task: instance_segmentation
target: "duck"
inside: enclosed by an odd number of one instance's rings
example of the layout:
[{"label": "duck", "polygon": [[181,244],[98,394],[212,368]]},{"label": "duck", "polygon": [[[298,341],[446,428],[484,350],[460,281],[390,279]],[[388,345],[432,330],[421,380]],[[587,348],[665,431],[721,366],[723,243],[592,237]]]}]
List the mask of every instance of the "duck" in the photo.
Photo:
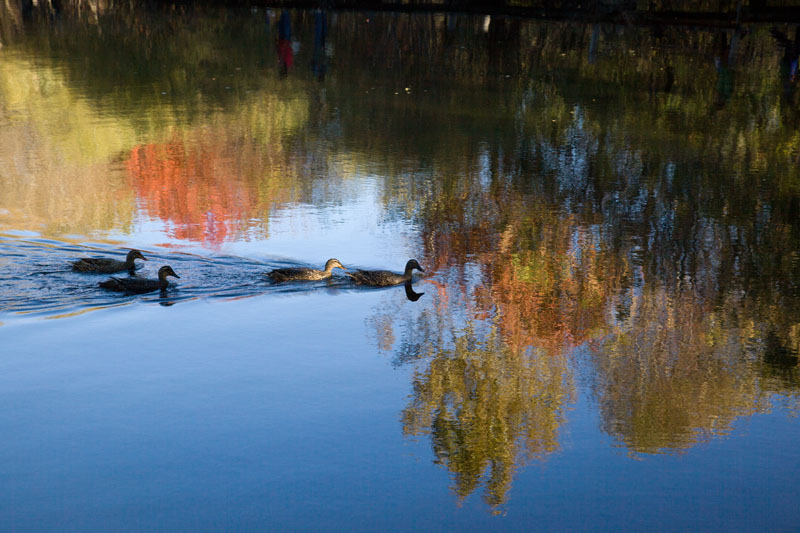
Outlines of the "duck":
[{"label": "duck", "polygon": [[272,270],[266,274],[273,282],[295,281],[313,281],[326,279],[331,277],[334,268],[340,268],[346,271],[347,269],[340,263],[338,259],[332,258],[326,262],[324,270],[320,270],[309,268],[283,268]]},{"label": "duck", "polygon": [[107,258],[82,258],[72,263],[72,270],[80,272],[115,273],[127,270],[132,272],[135,268],[135,259],[147,260],[139,250],[131,249],[127,254],[125,261],[121,261]]},{"label": "duck", "polygon": [[410,259],[407,263],[403,274],[399,274],[385,270],[356,270],[355,272],[346,274],[358,284],[377,286],[391,286],[412,281],[412,271],[416,269],[424,273],[424,269],[419,264],[416,259]]},{"label": "duck", "polygon": [[143,293],[166,289],[168,285],[167,277],[170,276],[180,279],[170,266],[165,265],[160,268],[158,272],[158,280],[139,278],[121,278],[113,277],[108,280],[99,283],[100,287],[105,289],[119,292],[136,293]]}]

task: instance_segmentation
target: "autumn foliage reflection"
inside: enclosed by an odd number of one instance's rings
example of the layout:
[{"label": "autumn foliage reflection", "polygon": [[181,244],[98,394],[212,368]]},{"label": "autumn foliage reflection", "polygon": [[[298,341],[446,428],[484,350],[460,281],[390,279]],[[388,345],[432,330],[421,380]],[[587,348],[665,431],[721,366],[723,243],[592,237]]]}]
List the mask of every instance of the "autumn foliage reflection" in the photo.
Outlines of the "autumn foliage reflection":
[{"label": "autumn foliage reflection", "polygon": [[414,397],[403,413],[403,431],[408,435],[430,435],[437,462],[447,467],[453,474],[453,489],[460,499],[466,498],[481,485],[485,486],[484,500],[492,507],[506,503],[514,474],[518,468],[535,459],[541,460],[559,449],[559,430],[564,421],[564,410],[573,398],[573,386],[565,359],[533,351],[515,351],[505,345],[495,330],[479,333],[475,327],[468,326],[452,342],[450,348],[439,347],[423,370],[415,374],[413,383]]},{"label": "autumn foliage reflection", "polygon": [[[517,174],[514,158],[491,152],[475,154],[467,168],[441,170],[441,179],[429,180],[418,213],[427,262],[439,273],[429,283],[438,288],[427,309],[399,340],[389,339],[382,348],[394,347],[397,362],[416,364],[412,399],[403,414],[404,430],[408,435],[429,435],[437,461],[453,472],[453,491],[462,499],[483,487],[485,500],[495,508],[507,501],[514,472],[532,458],[544,459],[559,449],[558,437],[563,411],[573,394],[571,362],[592,366],[591,389],[599,406],[602,428],[633,453],[659,453],[682,450],[730,431],[737,419],[770,410],[775,399],[798,395],[797,356],[798,317],[791,290],[783,295],[762,277],[789,282],[792,267],[784,261],[767,260],[772,246],[740,248],[730,229],[683,206],[668,190],[640,207],[644,212],[661,213],[668,224],[655,225],[645,216],[639,224],[628,207],[626,224],[611,224],[591,209],[568,210],[566,200],[548,201],[547,194],[528,192],[510,177]],[[786,228],[776,224],[760,236],[761,242],[787,241]],[[563,192],[571,175],[566,171],[552,174]],[[742,266],[769,262],[774,272]],[[586,154],[600,168],[607,167],[600,155]],[[608,201],[601,205],[613,218],[616,205]],[[754,229],[743,224],[736,230],[746,236]],[[557,190],[546,179],[542,178],[542,190]],[[650,242],[648,253],[637,243]]]},{"label": "autumn foliage reflection", "polygon": [[[72,45],[81,60],[58,65],[45,80],[10,58],[0,66],[0,86],[10,109],[34,96],[30,122],[0,132],[0,159],[8,163],[0,185],[11,219],[51,220],[54,229],[107,228],[132,224],[134,200],[141,213],[164,222],[171,237],[213,245],[263,231],[272,204],[298,199],[298,189],[312,190],[324,203],[339,194],[329,180],[304,186],[291,159],[304,160],[304,173],[328,176],[336,164],[357,184],[363,175],[377,176],[388,212],[414,224],[425,269],[433,274],[408,324],[383,309],[374,320],[380,349],[393,352],[396,363],[415,365],[413,395],[402,415],[404,434],[429,438],[436,458],[452,475],[454,492],[462,499],[481,489],[488,504],[498,507],[509,498],[513,475],[529,460],[545,460],[558,451],[565,410],[576,393],[572,368],[584,366],[603,429],[633,454],[681,451],[732,429],[737,419],[768,410],[775,398],[795,400],[800,390],[800,211],[798,82],[791,69],[800,40],[785,28],[755,27],[745,35],[680,27],[642,28],[512,20],[444,15],[373,14],[368,25],[360,14],[337,14],[324,83],[303,84],[299,67],[278,83],[261,72],[276,61],[261,18],[205,17],[187,9],[184,23],[132,11],[115,21],[114,59],[84,51],[101,40],[99,31],[67,32],[51,41],[53,57]],[[87,118],[106,97],[145,120],[131,121],[120,140]],[[123,153],[128,181],[109,179],[100,166],[78,181],[78,166],[62,162],[86,157],[93,146],[101,162]],[[165,78],[187,107],[166,107],[153,91]],[[293,35],[309,44],[314,18],[300,11],[294,18]],[[32,146],[46,165],[30,171],[18,166]],[[63,80],[90,80],[77,99]],[[129,33],[131,27],[159,30],[143,41]],[[77,213],[64,197],[90,198]],[[31,189],[29,175],[47,185]],[[50,130],[51,139],[26,133]],[[142,136],[141,123],[158,126]],[[72,126],[61,139],[61,122]]]},{"label": "autumn foliage reflection", "polygon": [[0,224],[5,229],[33,229],[49,236],[102,234],[111,230],[128,230],[135,216],[134,196],[123,173],[108,169],[105,161],[125,145],[128,131],[103,123],[97,110],[76,96],[57,69],[40,66],[18,58],[4,57],[0,64],[0,187]]},{"label": "autumn foliage reflection", "polygon": [[395,347],[397,364],[415,364],[412,399],[402,413],[403,431],[407,436],[429,436],[437,463],[447,468],[452,474],[454,492],[461,501],[482,488],[484,501],[495,509],[508,501],[514,475],[524,465],[535,460],[545,460],[560,448],[559,434],[568,406],[574,399],[574,383],[565,356],[531,348],[516,351],[506,343],[492,320],[476,318],[475,301],[471,298],[463,299],[458,289],[467,289],[463,294],[474,294],[475,286],[458,288],[446,298],[430,298],[413,324],[404,324],[399,338],[395,339],[391,322],[393,314],[383,314],[377,320],[379,345],[384,349]]},{"label": "autumn foliage reflection", "polygon": [[[518,226],[507,227],[497,253],[491,259],[489,272],[492,299],[502,320],[501,328],[508,342],[519,349],[526,346],[545,346],[555,354],[565,348],[579,346],[605,333],[607,329],[607,311],[608,297],[618,285],[620,278],[628,266],[625,262],[613,261],[613,256],[600,248],[597,236],[568,217],[559,219],[557,215],[540,206],[537,210],[544,215],[538,220],[528,219]],[[520,243],[520,234],[525,234],[527,243]]]},{"label": "autumn foliage reflection", "polygon": [[156,145],[141,145],[132,149],[125,163],[130,181],[143,209],[149,216],[158,218],[167,223],[167,232],[173,238],[198,242],[215,248],[234,236],[245,238],[245,233],[251,230],[266,233],[266,220],[270,208],[274,203],[290,200],[293,188],[282,181],[263,161],[273,155],[254,145],[242,144],[235,146],[214,140],[213,134],[194,142],[174,141]]},{"label": "autumn foliage reflection", "polygon": [[637,295],[631,294],[631,314],[618,329],[594,350],[594,360],[597,366],[595,385],[605,430],[619,438],[632,452],[649,453],[689,447],[712,436],[728,433],[736,418],[770,410],[770,403],[760,384],[760,377],[753,369],[753,357],[749,355],[746,342],[747,332],[733,326],[690,291],[682,290],[672,294],[663,287],[647,286]]}]

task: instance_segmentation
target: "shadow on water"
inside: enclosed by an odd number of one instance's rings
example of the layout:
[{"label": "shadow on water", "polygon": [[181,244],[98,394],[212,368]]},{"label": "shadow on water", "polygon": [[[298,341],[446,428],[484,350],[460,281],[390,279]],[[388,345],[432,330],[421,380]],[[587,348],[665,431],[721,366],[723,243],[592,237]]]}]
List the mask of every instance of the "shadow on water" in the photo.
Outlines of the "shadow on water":
[{"label": "shadow on water", "polygon": [[[120,278],[132,275],[155,279],[158,267],[169,264],[180,276],[180,280],[171,283],[167,290],[135,295],[108,291],[99,287],[98,283],[109,278],[111,274],[75,272],[71,268],[71,262],[82,257],[106,257],[124,260],[128,248],[98,245],[82,245],[35,237],[20,238],[0,237],[0,313],[13,313],[54,318],[72,315],[99,308],[113,307],[141,301],[170,305],[183,301],[204,298],[237,299],[266,294],[285,294],[324,290],[332,293],[341,291],[372,290],[372,287],[361,287],[354,284],[346,277],[336,276],[328,280],[297,283],[273,283],[263,274],[275,268],[306,266],[285,260],[260,261],[246,258],[222,255],[207,257],[188,253],[142,250],[147,262],[137,261],[137,271],[133,274],[123,272],[113,275]],[[409,300],[416,301],[422,295],[409,286],[404,289]]]}]

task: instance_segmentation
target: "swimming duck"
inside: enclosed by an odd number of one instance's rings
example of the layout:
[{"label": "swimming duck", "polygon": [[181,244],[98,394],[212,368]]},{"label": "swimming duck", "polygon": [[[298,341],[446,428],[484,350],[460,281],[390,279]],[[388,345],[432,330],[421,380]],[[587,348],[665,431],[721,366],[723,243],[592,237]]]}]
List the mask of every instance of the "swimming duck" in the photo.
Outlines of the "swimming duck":
[{"label": "swimming duck", "polygon": [[390,286],[412,281],[412,271],[415,269],[425,272],[415,259],[412,259],[407,262],[403,275],[384,270],[374,270],[370,271],[364,270],[359,270],[348,274],[356,283],[360,284],[378,286]]},{"label": "swimming duck", "polygon": [[333,268],[340,268],[346,271],[346,269],[337,259],[333,258],[327,261],[324,270],[320,270],[308,268],[283,268],[273,270],[267,273],[267,276],[276,282],[293,281],[298,281],[302,280],[311,281],[327,279],[331,277]]},{"label": "swimming duck", "polygon": [[135,259],[147,260],[139,250],[133,249],[128,252],[125,261],[105,258],[83,258],[72,263],[72,270],[82,272],[114,273],[127,270],[131,271],[135,269]]},{"label": "swimming duck", "polygon": [[106,281],[99,283],[99,286],[105,289],[121,292],[136,293],[144,293],[159,290],[165,290],[168,285],[167,277],[170,276],[177,278],[181,278],[173,270],[170,266],[163,266],[158,270],[158,280],[139,278],[121,278],[113,277]]}]

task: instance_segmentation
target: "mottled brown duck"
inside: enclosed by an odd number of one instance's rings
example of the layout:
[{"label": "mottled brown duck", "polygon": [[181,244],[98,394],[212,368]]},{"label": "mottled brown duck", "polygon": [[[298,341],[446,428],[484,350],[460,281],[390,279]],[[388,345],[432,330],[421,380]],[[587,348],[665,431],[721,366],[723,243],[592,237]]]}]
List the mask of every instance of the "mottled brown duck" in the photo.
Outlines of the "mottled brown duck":
[{"label": "mottled brown duck", "polygon": [[415,259],[411,259],[407,263],[403,274],[399,274],[385,270],[358,270],[348,274],[356,283],[365,285],[378,286],[390,286],[412,281],[412,271],[415,269],[425,272]]},{"label": "mottled brown duck", "polygon": [[326,262],[324,270],[320,270],[309,268],[283,268],[273,270],[267,273],[268,277],[275,282],[296,281],[313,281],[326,279],[331,277],[334,268],[340,268],[346,271],[346,269],[337,259],[333,258]]},{"label": "mottled brown duck", "polygon": [[135,278],[121,278],[113,277],[106,281],[98,283],[102,288],[119,292],[136,293],[143,293],[166,289],[169,283],[166,278],[169,276],[180,278],[173,270],[170,266],[162,266],[158,272],[158,279]]},{"label": "mottled brown duck", "polygon": [[80,272],[113,273],[124,271],[126,270],[131,271],[135,269],[135,259],[147,260],[139,250],[133,249],[128,252],[125,261],[106,258],[83,258],[72,263],[72,270]]}]

